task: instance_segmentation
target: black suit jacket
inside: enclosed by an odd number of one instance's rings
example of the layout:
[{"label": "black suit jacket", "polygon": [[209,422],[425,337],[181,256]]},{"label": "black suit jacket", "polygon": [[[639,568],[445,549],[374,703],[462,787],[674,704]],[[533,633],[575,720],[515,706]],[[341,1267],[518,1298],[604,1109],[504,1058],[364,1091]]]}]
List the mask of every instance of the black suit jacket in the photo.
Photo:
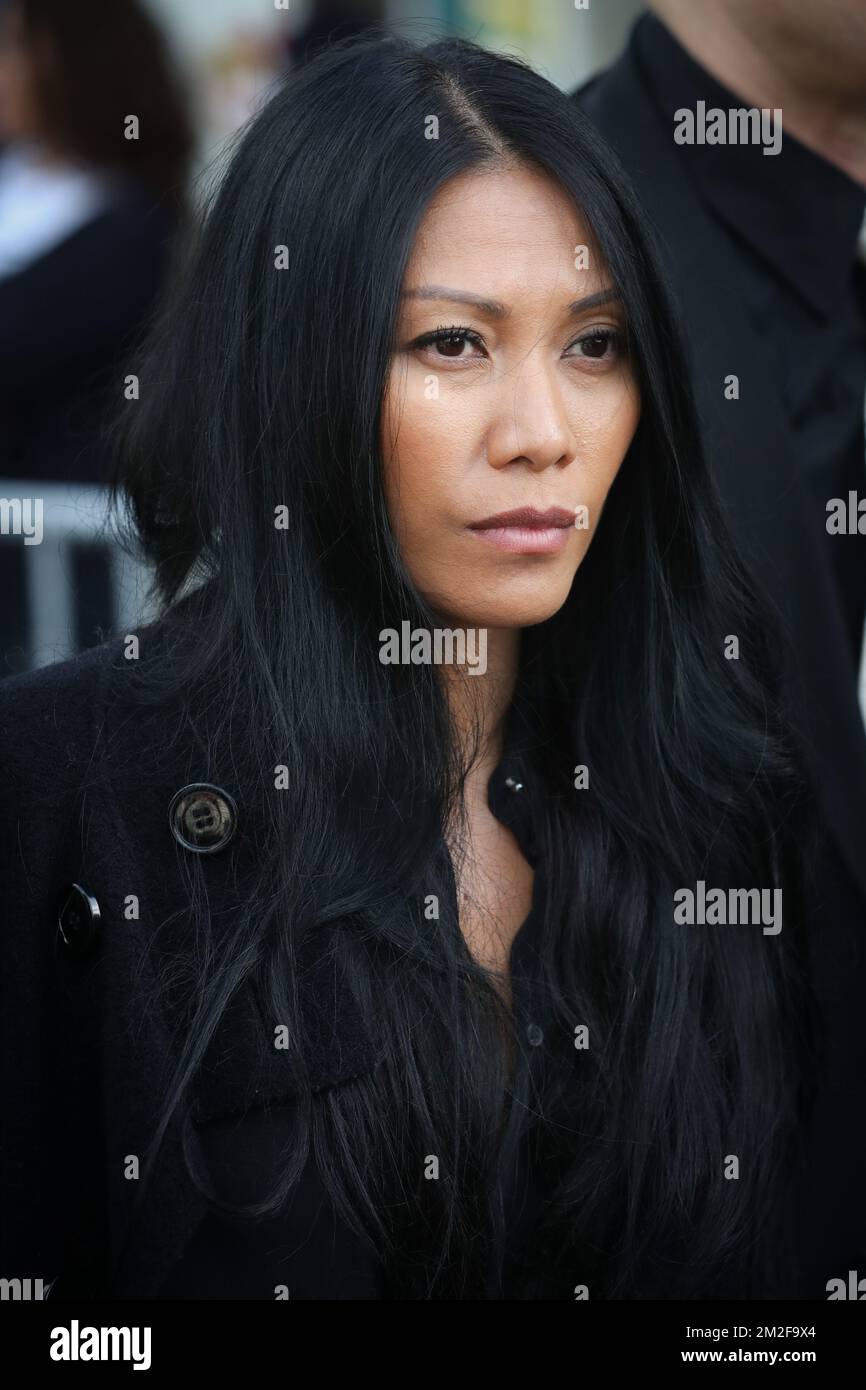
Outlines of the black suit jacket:
[{"label": "black suit jacket", "polygon": [[[763,346],[760,329],[743,304],[741,263],[713,202],[691,176],[689,167],[647,84],[633,37],[619,62],[575,94],[578,102],[613,148],[636,187],[673,290],[687,342],[708,455],[734,537],[784,619],[792,640],[786,683],[792,717],[802,736],[816,784],[824,841],[812,918],[816,984],[831,1030],[831,1060],[803,1180],[792,1203],[790,1222],[799,1229],[799,1261],[791,1273],[798,1296],[820,1297],[825,1280],[854,1266],[866,1271],[866,1207],[861,1190],[866,1163],[866,1045],[861,1020],[866,993],[866,744],[842,612],[822,533],[825,520],[804,484],[807,466],[789,417],[778,362]],[[740,400],[725,400],[724,378],[734,371],[740,378]]]}]

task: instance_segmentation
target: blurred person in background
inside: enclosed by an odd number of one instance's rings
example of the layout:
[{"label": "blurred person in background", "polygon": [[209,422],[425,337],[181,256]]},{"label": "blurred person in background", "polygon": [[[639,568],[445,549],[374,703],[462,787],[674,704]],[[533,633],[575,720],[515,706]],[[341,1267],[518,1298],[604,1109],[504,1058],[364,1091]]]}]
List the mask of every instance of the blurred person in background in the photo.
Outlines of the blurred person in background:
[{"label": "blurred person in background", "polygon": [[[118,375],[125,350],[147,320],[169,272],[172,250],[187,219],[186,183],[194,136],[183,92],[171,64],[161,32],[140,0],[0,0],[0,477],[36,488],[44,482],[107,483],[107,454],[99,432],[107,407],[124,387]],[[19,538],[0,539],[0,576],[7,599],[0,622],[0,675],[16,665],[15,648],[26,644],[23,559]],[[93,622],[106,617],[106,585],[99,556],[91,555],[82,568],[83,640],[93,640]],[[129,138],[131,116],[138,119],[138,138]],[[10,591],[22,601],[10,605]]]},{"label": "blurred person in background", "polygon": [[[861,1023],[866,984],[866,742],[857,691],[866,604],[866,537],[856,525],[837,535],[828,522],[833,499],[866,496],[864,417],[866,382],[866,269],[863,230],[866,205],[866,6],[858,0],[655,0],[654,13],[639,19],[622,59],[575,94],[578,101],[618,151],[660,235],[660,247],[687,334],[710,462],[734,532],[784,615],[792,638],[788,684],[791,709],[810,749],[824,834],[814,926],[816,979],[832,1030],[831,1059],[803,1176],[790,1216],[798,1253],[790,1268],[791,1297],[824,1297],[827,1277],[866,1266],[866,1208],[861,1197],[866,1158],[866,1041]],[[734,125],[728,113],[755,108],[767,124]],[[710,137],[707,123],[716,110],[725,114]],[[733,138],[740,130],[754,132],[748,143]]]}]

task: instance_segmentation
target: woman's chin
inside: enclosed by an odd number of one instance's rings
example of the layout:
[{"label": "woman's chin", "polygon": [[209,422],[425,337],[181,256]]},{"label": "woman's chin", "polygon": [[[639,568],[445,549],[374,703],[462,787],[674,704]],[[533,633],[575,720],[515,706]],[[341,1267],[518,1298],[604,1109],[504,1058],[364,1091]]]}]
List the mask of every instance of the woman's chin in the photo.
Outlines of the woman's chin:
[{"label": "woman's chin", "polygon": [[524,628],[542,623],[555,615],[566,601],[570,589],[570,585],[554,592],[548,591],[541,595],[520,597],[504,596],[496,602],[478,600],[477,604],[467,604],[465,598],[460,606],[460,616],[452,620],[451,626],[462,628],[494,629]]}]

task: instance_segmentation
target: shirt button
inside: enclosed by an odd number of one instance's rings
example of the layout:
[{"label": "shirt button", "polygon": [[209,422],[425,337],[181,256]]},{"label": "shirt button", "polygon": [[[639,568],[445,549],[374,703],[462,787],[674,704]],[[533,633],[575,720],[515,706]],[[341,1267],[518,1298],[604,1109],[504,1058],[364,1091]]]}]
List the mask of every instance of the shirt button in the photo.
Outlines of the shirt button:
[{"label": "shirt button", "polygon": [[63,888],[58,898],[58,933],[62,943],[70,955],[85,956],[97,945],[100,931],[101,911],[97,900],[87,889],[76,883],[69,883]]},{"label": "shirt button", "polygon": [[189,784],[175,793],[169,806],[169,821],[173,836],[183,847],[192,852],[202,854],[216,853],[226,847],[235,833],[237,821],[237,808],[233,798],[224,790],[213,784]]},{"label": "shirt button", "polygon": [[539,1025],[534,1023],[530,1023],[527,1028],[526,1032],[528,1041],[531,1046],[536,1047],[540,1045],[543,1041],[543,1032]]},{"label": "shirt button", "polygon": [[517,793],[523,791],[525,785],[521,782],[517,781],[512,777],[508,777],[505,781],[505,786],[513,792]]}]

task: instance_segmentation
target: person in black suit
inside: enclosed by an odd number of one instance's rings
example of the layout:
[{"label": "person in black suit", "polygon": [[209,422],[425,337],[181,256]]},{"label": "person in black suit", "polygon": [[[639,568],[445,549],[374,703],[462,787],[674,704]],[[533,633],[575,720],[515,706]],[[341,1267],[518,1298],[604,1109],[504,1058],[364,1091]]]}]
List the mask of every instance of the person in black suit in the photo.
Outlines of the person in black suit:
[{"label": "person in black suit", "polygon": [[[710,462],[734,534],[788,624],[788,700],[812,765],[823,834],[812,913],[815,980],[830,1028],[829,1063],[799,1188],[793,1196],[790,1217],[799,1252],[790,1272],[794,1297],[825,1297],[825,1281],[854,1267],[866,1273],[866,1208],[861,1195],[866,1157],[866,1044],[859,1018],[866,993],[866,744],[857,688],[866,601],[866,539],[851,509],[865,495],[863,414],[866,383],[866,269],[861,233],[866,197],[866,20],[856,0],[818,7],[792,0],[773,5],[742,0],[709,3],[657,0],[657,14],[641,17],[619,62],[575,93],[575,98],[620,155],[653,223],[686,333]],[[833,520],[842,506],[847,519],[842,529]]]}]

